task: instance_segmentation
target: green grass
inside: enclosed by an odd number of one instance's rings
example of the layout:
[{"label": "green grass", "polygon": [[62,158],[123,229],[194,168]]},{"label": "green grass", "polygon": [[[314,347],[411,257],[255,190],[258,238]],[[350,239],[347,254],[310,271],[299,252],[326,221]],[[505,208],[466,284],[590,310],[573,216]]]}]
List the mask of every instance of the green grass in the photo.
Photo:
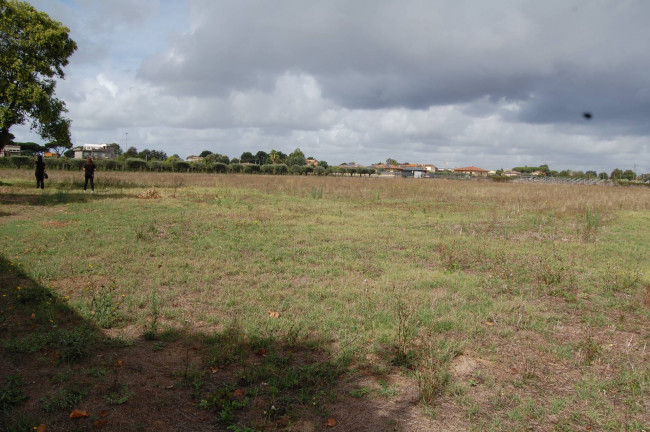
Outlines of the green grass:
[{"label": "green grass", "polygon": [[[0,219],[0,248],[5,270],[20,272],[36,286],[2,286],[2,293],[13,302],[0,305],[0,321],[13,319],[9,303],[31,315],[43,326],[31,335],[9,329],[0,334],[6,355],[33,355],[57,349],[60,363],[75,364],[102,345],[95,330],[46,326],[59,319],[64,307],[92,326],[152,340],[173,341],[185,334],[198,334],[205,362],[212,367],[243,366],[237,377],[212,388],[201,371],[188,382],[195,396],[225,424],[240,427],[250,405],[231,396],[239,385],[266,407],[266,418],[299,417],[309,403],[324,413],[335,396],[317,389],[342,380],[353,380],[359,370],[368,369],[379,375],[401,373],[419,388],[421,401],[433,409],[446,397],[469,422],[500,430],[521,429],[531,421],[543,424],[551,418],[555,429],[581,427],[586,418],[594,429],[614,430],[622,425],[650,423],[642,408],[649,397],[647,354],[642,349],[649,341],[650,307],[644,301],[650,266],[650,197],[645,189],[439,181],[206,175],[175,176],[110,173],[94,196],[82,195],[73,177],[50,182],[45,194],[31,189],[18,171],[0,171],[2,212]],[[478,363],[489,380],[475,374],[463,375],[454,368],[466,358]],[[155,186],[163,196],[159,199],[137,199],[138,193]],[[502,398],[480,391],[489,384],[506,392]],[[380,385],[379,393],[398,398],[399,389]],[[363,385],[345,393],[358,399],[367,394]],[[160,342],[150,350],[164,354],[168,345]],[[600,377],[594,372],[607,365],[609,372]],[[554,382],[560,370],[568,381]],[[257,359],[253,353],[262,349],[268,354]],[[542,385],[548,396],[537,400]],[[607,389],[606,395],[589,389]]]}]

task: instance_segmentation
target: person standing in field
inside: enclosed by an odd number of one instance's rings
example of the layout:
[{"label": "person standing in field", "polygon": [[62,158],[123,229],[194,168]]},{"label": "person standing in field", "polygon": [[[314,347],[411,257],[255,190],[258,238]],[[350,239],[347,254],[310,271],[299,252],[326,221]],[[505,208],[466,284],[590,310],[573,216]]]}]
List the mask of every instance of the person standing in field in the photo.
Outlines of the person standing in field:
[{"label": "person standing in field", "polygon": [[88,157],[84,166],[85,175],[84,192],[86,192],[88,183],[90,180],[91,189],[94,194],[94,174],[96,166],[93,162],[91,157]]},{"label": "person standing in field", "polygon": [[35,168],[36,186],[37,190],[39,187],[44,190],[44,182],[46,166],[42,159],[42,156],[39,155],[37,158],[37,161],[35,161]]}]

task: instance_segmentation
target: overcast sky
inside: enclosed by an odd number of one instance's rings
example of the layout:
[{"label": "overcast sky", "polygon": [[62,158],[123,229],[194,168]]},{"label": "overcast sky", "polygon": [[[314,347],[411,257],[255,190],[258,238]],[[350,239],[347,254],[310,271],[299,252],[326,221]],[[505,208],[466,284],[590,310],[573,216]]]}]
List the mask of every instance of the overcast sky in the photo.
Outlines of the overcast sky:
[{"label": "overcast sky", "polygon": [[[280,150],[288,154],[297,147],[309,156],[335,164],[354,161],[363,165],[384,161],[388,158],[452,168],[473,165],[488,169],[548,164],[550,168],[607,171],[617,168],[650,171],[650,0],[457,0],[372,0],[28,0],[32,5],[67,25],[79,47],[66,70],[66,79],[57,85],[57,95],[68,104],[74,144],[115,142],[142,150],[149,148],[184,157],[206,150],[238,158],[243,151]],[[18,140],[37,140],[24,129],[14,128]],[[583,112],[592,112],[592,120],[584,119]]]}]

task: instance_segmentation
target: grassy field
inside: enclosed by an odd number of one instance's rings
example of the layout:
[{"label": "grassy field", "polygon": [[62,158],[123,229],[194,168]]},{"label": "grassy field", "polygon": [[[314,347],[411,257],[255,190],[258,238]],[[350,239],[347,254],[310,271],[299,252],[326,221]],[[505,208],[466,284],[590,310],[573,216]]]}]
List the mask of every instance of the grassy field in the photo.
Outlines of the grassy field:
[{"label": "grassy field", "polygon": [[[46,425],[48,430],[256,430],[495,431],[650,430],[650,192],[649,188],[516,184],[470,181],[242,175],[97,173],[97,193],[82,193],[82,174],[54,171],[43,192],[36,189],[31,171],[1,170],[0,175],[0,342],[0,429],[18,431]],[[69,418],[75,408],[88,416]]]}]

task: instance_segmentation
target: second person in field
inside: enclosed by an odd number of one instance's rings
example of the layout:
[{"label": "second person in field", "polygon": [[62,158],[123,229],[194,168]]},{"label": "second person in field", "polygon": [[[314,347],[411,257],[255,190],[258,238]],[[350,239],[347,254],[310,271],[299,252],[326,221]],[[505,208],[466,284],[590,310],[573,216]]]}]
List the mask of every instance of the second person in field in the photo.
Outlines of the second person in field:
[{"label": "second person in field", "polygon": [[91,157],[88,157],[84,166],[85,175],[84,192],[86,192],[89,181],[90,181],[91,189],[94,194],[94,174],[96,166],[93,162]]}]

